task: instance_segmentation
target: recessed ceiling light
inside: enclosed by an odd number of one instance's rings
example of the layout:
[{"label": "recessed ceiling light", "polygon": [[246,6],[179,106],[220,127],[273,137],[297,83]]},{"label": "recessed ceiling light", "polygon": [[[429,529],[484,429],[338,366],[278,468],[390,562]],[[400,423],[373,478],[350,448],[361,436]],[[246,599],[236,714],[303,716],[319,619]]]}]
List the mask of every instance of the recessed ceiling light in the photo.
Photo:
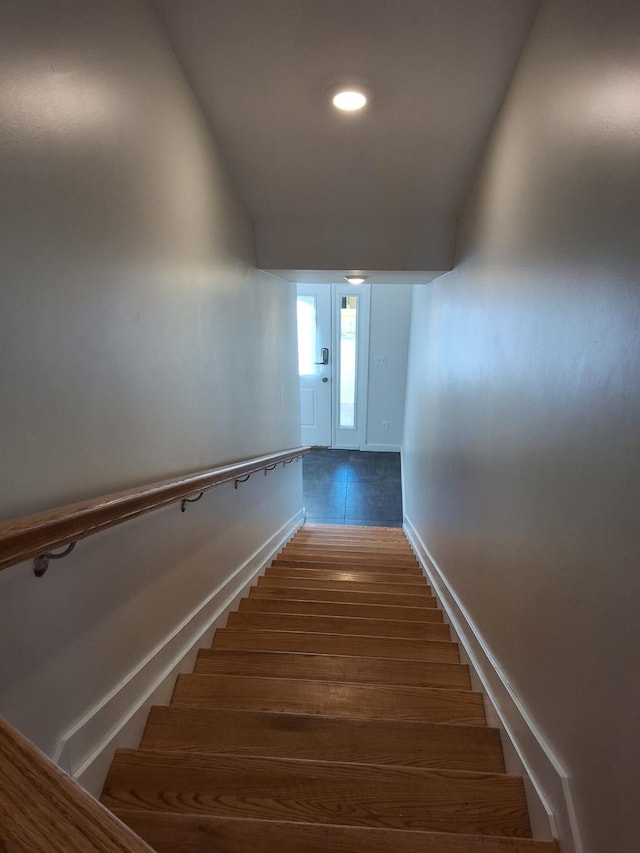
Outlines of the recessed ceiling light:
[{"label": "recessed ceiling light", "polygon": [[352,112],[360,110],[367,104],[367,96],[361,91],[353,89],[346,89],[337,92],[332,98],[332,102],[335,107],[341,111]]},{"label": "recessed ceiling light", "polygon": [[344,276],[347,282],[353,285],[359,285],[365,282],[366,278],[365,276],[352,275],[348,276]]}]

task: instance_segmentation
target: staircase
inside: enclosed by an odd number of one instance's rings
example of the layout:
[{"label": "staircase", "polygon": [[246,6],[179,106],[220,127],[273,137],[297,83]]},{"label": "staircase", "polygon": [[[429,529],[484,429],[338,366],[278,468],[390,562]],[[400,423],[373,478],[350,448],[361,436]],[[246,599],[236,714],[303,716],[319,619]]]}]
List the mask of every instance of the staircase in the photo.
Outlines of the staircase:
[{"label": "staircase", "polygon": [[213,647],[199,652],[194,674],[179,676],[170,706],[152,708],[139,750],[118,750],[104,786],[102,802],[160,853],[328,853],[559,853],[555,843],[532,841],[522,780],[505,773],[498,731],[487,726],[481,695],[472,691],[469,674],[403,533],[397,529],[306,525],[289,543],[214,638]]}]

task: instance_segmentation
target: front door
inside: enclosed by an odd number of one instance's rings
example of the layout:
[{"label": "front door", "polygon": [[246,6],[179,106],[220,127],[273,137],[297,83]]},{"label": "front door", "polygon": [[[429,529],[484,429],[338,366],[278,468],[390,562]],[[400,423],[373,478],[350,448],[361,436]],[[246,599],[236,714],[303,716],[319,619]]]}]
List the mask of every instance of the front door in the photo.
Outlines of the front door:
[{"label": "front door", "polygon": [[332,389],[331,288],[326,285],[305,285],[299,284],[297,290],[298,354],[298,366],[300,385],[301,423],[301,439],[303,445],[328,446],[332,445]]}]

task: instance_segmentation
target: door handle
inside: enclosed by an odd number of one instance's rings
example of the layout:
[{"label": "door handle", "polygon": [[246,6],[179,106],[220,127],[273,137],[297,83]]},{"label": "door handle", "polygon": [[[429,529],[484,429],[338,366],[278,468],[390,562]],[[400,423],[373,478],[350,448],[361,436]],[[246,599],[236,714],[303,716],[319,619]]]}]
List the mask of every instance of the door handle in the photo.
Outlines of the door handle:
[{"label": "door handle", "polygon": [[326,346],[321,349],[321,361],[313,363],[319,365],[327,365],[329,362],[329,350]]},{"label": "door handle", "polygon": [[323,377],[321,381],[323,382],[321,383],[326,383],[328,382],[328,378],[327,377]]}]

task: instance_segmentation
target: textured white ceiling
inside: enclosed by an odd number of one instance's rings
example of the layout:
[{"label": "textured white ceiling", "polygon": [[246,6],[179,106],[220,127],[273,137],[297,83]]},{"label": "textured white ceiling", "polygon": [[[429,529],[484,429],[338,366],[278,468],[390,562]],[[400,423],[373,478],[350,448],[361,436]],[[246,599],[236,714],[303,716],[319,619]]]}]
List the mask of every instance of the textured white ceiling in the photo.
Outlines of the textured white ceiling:
[{"label": "textured white ceiling", "polygon": [[[536,0],[155,0],[159,15],[227,158],[238,189],[256,223],[259,250],[269,266],[309,268],[282,237],[295,223],[300,256],[313,231],[324,230],[326,237],[307,255],[325,269],[358,265],[359,258],[349,258],[349,233],[355,228],[360,259],[367,255],[388,268],[442,268],[441,258],[451,252],[453,226],[520,53],[537,6]],[[380,236],[389,226],[395,234],[389,254],[407,253],[407,246],[397,238],[398,231],[431,232],[433,223],[444,231],[439,251],[418,252],[410,261],[391,263],[380,250]],[[369,109],[360,114],[339,114],[330,106],[328,94],[336,85],[353,82],[365,85],[374,95]],[[326,243],[326,263],[319,263]]]}]

